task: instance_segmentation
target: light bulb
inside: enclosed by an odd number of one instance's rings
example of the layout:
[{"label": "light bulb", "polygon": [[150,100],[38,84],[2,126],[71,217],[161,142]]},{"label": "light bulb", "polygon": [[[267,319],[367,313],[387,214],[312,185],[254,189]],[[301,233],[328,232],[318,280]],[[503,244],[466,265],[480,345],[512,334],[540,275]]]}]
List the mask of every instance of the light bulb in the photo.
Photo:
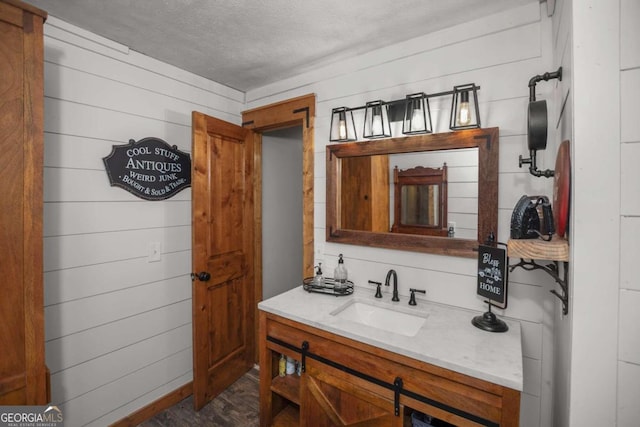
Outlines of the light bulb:
[{"label": "light bulb", "polygon": [[469,103],[469,93],[466,91],[460,93],[461,99],[458,110],[457,117],[457,126],[468,126],[471,122],[471,117]]},{"label": "light bulb", "polygon": [[347,138],[346,117],[346,116],[345,112],[340,112],[339,115],[339,120],[338,129],[339,139],[342,140],[346,140]]},{"label": "light bulb", "polygon": [[382,121],[381,116],[377,115],[373,117],[372,122],[372,135],[381,135],[382,133]]},{"label": "light bulb", "polygon": [[344,120],[340,120],[339,123],[339,130],[338,128],[339,134],[339,139],[342,140],[346,139],[346,133],[347,135],[346,128],[346,121]]},{"label": "light bulb", "polygon": [[420,107],[420,100],[414,100],[414,104],[411,121],[411,131],[420,131],[425,130],[425,123],[424,116]]}]

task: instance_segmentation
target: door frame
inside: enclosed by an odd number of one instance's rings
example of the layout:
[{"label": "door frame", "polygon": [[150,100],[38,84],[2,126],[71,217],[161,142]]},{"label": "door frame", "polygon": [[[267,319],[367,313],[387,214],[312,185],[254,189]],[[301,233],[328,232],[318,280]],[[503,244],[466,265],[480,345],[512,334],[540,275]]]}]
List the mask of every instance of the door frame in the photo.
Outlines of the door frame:
[{"label": "door frame", "polygon": [[[254,148],[254,197],[255,225],[254,234],[255,244],[254,248],[255,306],[255,320],[256,342],[258,342],[258,320],[257,305],[262,299],[262,151],[262,132],[298,126],[302,126],[303,164],[303,181],[302,185],[303,197],[303,243],[303,262],[302,269],[303,277],[313,276],[314,266],[314,148],[315,94],[309,94],[298,97],[274,103],[248,110],[242,112],[242,127],[255,131]],[[256,346],[256,361],[259,359]]]}]

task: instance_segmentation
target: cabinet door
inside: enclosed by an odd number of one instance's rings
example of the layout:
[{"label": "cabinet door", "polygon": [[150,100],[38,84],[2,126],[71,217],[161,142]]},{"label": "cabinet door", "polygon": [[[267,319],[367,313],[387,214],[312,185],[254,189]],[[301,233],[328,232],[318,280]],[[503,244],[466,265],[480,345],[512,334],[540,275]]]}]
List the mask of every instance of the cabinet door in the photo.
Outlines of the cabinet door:
[{"label": "cabinet door", "polygon": [[363,380],[315,361],[307,360],[306,371],[301,378],[300,407],[300,425],[310,427],[351,426],[385,427],[402,426],[402,417],[394,415],[394,404],[392,397],[394,392],[371,384],[365,384]]}]

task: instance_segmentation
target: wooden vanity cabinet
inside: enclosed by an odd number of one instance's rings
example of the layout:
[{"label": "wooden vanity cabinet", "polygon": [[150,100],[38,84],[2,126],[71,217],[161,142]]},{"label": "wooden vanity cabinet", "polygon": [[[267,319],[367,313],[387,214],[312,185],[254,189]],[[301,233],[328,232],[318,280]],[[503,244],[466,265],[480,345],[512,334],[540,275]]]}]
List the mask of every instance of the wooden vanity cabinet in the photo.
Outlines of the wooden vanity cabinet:
[{"label": "wooden vanity cabinet", "polygon": [[[512,389],[442,368],[293,321],[273,314],[260,311],[260,426],[338,426],[342,425],[399,426],[410,425],[410,413],[417,410],[459,427],[484,426],[518,427],[519,423],[520,392]],[[279,378],[277,363],[281,353],[303,362],[304,370],[300,376],[294,374]]]}]

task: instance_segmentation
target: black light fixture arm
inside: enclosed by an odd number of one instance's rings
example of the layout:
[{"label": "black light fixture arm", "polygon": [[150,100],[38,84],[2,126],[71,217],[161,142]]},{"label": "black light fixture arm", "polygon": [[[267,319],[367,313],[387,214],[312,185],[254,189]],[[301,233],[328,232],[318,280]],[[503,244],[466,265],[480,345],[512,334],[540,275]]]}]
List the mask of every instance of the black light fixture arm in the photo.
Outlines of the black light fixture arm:
[{"label": "black light fixture arm", "polygon": [[523,164],[529,164],[529,170],[530,174],[536,177],[542,177],[549,178],[554,176],[554,171],[550,169],[544,170],[539,170],[536,161],[536,151],[542,149],[546,149],[547,129],[547,114],[546,101],[536,101],[535,89],[538,82],[554,79],[562,80],[562,66],[556,72],[546,72],[543,74],[533,76],[529,81],[528,85],[529,89],[528,124],[528,138],[529,158],[523,158],[522,154],[519,157],[519,167],[521,168]]},{"label": "black light fixture arm", "polygon": [[547,81],[553,79],[557,79],[562,82],[562,66],[557,71],[553,72],[547,72],[541,75],[537,75],[531,78],[528,85],[529,87],[529,101],[531,102],[536,101],[535,92],[535,88],[537,83],[541,81]]},{"label": "black light fixture arm", "polygon": [[[392,107],[396,106],[400,106],[404,107],[407,101],[406,97],[401,99],[398,99],[390,101],[383,102],[383,104]],[[454,94],[453,89],[448,91],[444,91],[435,93],[431,93],[425,94],[425,98],[432,98],[450,95]],[[366,104],[361,106],[353,107],[347,107],[344,111],[356,111],[361,110],[366,108]],[[476,85],[475,87],[476,91],[481,89],[481,87]]]},{"label": "black light fixture arm", "polygon": [[529,170],[530,174],[536,177],[544,176],[546,178],[550,178],[554,176],[554,170],[547,169],[545,170],[538,170],[536,163],[536,150],[529,150],[530,156],[529,158],[523,158],[521,154],[519,157],[519,167],[521,168],[523,164],[529,164]]}]

